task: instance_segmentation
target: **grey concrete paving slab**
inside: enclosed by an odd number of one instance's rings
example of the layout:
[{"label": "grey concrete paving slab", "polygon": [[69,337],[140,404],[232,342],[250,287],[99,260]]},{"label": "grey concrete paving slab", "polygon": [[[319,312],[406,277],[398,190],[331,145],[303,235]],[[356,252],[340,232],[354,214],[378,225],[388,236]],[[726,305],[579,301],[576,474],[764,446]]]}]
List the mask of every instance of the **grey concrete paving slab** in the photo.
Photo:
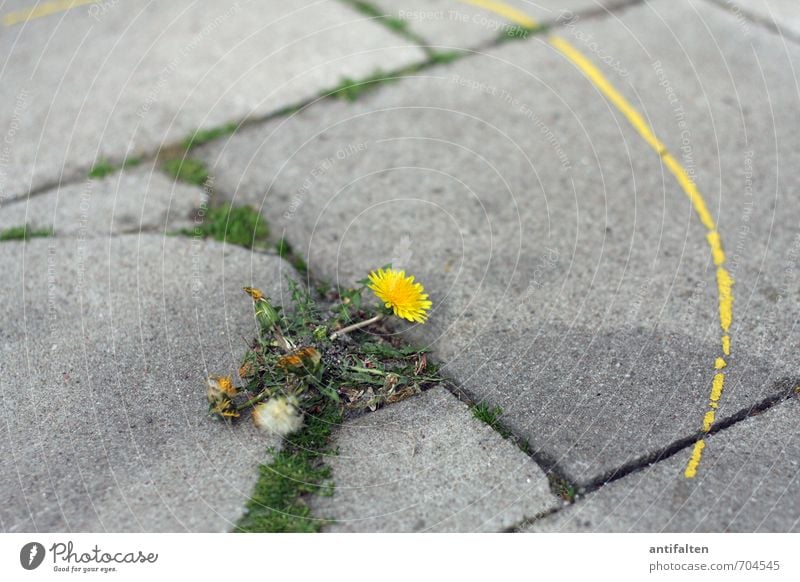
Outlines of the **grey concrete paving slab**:
[{"label": "grey concrete paving slab", "polygon": [[102,179],[87,179],[82,182],[70,184],[4,205],[0,214],[0,230],[27,224],[37,229],[51,228],[57,236],[73,236],[94,237],[144,231],[168,232],[193,226],[195,211],[207,202],[208,196],[202,188],[174,181],[151,166],[122,171]]},{"label": "grey concrete paving slab", "polygon": [[748,30],[751,26],[765,25],[771,27],[789,36],[796,41],[800,40],[800,12],[796,3],[792,0],[731,0],[727,3],[719,0],[711,0],[717,4],[729,10],[734,14],[743,30]]},{"label": "grey concrete paving slab", "polygon": [[334,471],[335,489],[332,497],[315,497],[311,503],[316,515],[338,520],[326,531],[343,532],[501,531],[525,519],[560,506],[562,502],[550,492],[546,476],[532,460],[494,430],[473,417],[468,407],[442,388],[436,388],[397,404],[339,426],[334,437],[339,454],[329,459]]},{"label": "grey concrete paving slab", "polygon": [[218,243],[155,235],[130,235],[105,239],[45,239],[0,244],[2,308],[0,330],[0,425],[4,437],[0,441],[0,528],[4,531],[229,531],[241,513],[257,477],[257,465],[267,459],[266,447],[280,445],[247,422],[231,427],[206,417],[205,382],[206,375],[235,373],[246,346],[256,332],[250,304],[240,287],[256,284],[279,302],[292,269],[277,258]]},{"label": "grey concrete paving slab", "polygon": [[532,532],[586,531],[605,532],[656,532],[660,531],[701,532],[800,532],[800,499],[796,494],[800,471],[800,434],[797,420],[800,413],[800,401],[794,398],[758,415],[747,419],[707,438],[703,467],[694,480],[683,479],[684,455],[677,455],[607,485],[554,514],[533,522],[525,531]]},{"label": "grey concrete paving slab", "polygon": [[410,30],[440,50],[453,49],[474,49],[498,39],[503,34],[514,32],[511,28],[521,23],[513,17],[518,15],[527,26],[550,25],[560,18],[569,17],[569,13],[603,13],[608,9],[625,4],[627,0],[539,0],[535,2],[527,0],[510,0],[499,3],[512,10],[514,14],[502,14],[485,7],[494,3],[488,2],[461,0],[374,0],[373,5],[382,9],[385,15],[405,21]]},{"label": "grey concrete paving slab", "polygon": [[[392,70],[423,59],[424,53],[390,31],[335,0],[290,2],[279,1],[219,3],[209,0],[160,3],[139,0],[86,5],[2,28],[0,38],[0,99],[5,105],[0,113],[0,202],[64,179],[81,179],[97,159],[104,157],[120,162],[128,153],[153,152],[163,143],[173,143],[200,129],[274,112],[336,86],[344,77],[363,78],[379,69]],[[36,3],[3,7],[3,16]]]},{"label": "grey concrete paving slab", "polygon": [[[579,484],[601,480],[623,465],[635,464],[701,429],[720,350],[719,309],[715,271],[704,230],[685,194],[657,156],[581,72],[543,39],[535,36],[389,85],[353,104],[327,102],[246,132],[199,152],[212,165],[219,189],[238,201],[262,205],[266,218],[281,227],[316,275],[346,286],[389,261],[414,273],[430,293],[435,305],[429,323],[404,330],[411,340],[432,345],[454,379],[475,396],[505,409],[504,421]],[[797,375],[796,364],[784,347],[797,343],[796,318],[797,205],[790,205],[793,175],[774,168],[794,167],[798,149],[792,130],[797,97],[788,66],[798,55],[767,30],[742,45],[733,16],[706,2],[651,2],[624,10],[619,18],[573,20],[559,32],[590,57],[645,116],[697,181],[720,227],[735,285],[733,343],[720,419],[774,394],[778,380]],[[678,91],[694,149],[681,150],[685,137],[656,67],[657,60]],[[747,122],[749,143],[742,142],[742,118]],[[750,199],[759,201],[751,212],[743,205]],[[688,91],[702,81],[705,91]]]}]

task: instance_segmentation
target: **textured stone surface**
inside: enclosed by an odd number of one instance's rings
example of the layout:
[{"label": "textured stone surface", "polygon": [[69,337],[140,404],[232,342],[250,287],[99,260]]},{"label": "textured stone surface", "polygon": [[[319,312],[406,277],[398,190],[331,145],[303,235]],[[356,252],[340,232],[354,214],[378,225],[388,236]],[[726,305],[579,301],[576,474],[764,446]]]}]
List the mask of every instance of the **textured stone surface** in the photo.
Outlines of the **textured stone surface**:
[{"label": "textured stone surface", "polygon": [[192,226],[194,213],[206,200],[206,194],[201,188],[174,181],[149,166],[120,172],[99,180],[87,179],[83,182],[67,185],[4,205],[0,214],[0,230],[28,224],[35,228],[51,228],[57,236],[81,236],[85,238],[143,231],[165,232]]},{"label": "textured stone surface", "polygon": [[316,515],[337,519],[328,531],[389,531],[393,532],[450,531],[478,532],[503,530],[524,519],[559,506],[562,502],[550,493],[546,476],[531,459],[485,424],[473,417],[469,408],[441,387],[345,424],[337,429],[336,438],[339,454],[329,459],[334,471],[335,491],[332,497],[313,498]]},{"label": "textured stone surface", "polygon": [[609,484],[555,514],[534,522],[526,531],[541,532],[572,531],[657,532],[661,531],[702,532],[800,532],[800,499],[796,493],[800,470],[800,434],[798,430],[799,400],[794,398],[759,415],[747,419],[706,439],[703,466],[695,479],[689,481],[683,477],[685,454],[678,454],[651,467]]},{"label": "textured stone surface", "polygon": [[280,444],[256,432],[250,423],[230,427],[206,417],[204,378],[209,374],[234,373],[255,330],[250,301],[240,290],[243,285],[259,285],[279,302],[292,269],[276,257],[251,253],[237,247],[183,238],[142,235],[80,241],[69,239],[38,239],[29,243],[9,242],[0,244],[0,268],[4,274],[0,288],[0,390],[3,394],[0,448],[0,527],[5,531],[230,531],[257,477],[257,465],[266,459],[266,447]]},{"label": "textured stone surface", "polygon": [[[507,423],[581,484],[598,480],[623,465],[637,461],[698,430],[707,406],[716,357],[721,355],[716,280],[705,231],[675,179],[630,126],[575,67],[541,38],[531,38],[395,83],[352,104],[321,104],[284,120],[248,130],[201,153],[213,167],[220,189],[239,200],[261,205],[266,218],[280,225],[317,274],[347,286],[371,269],[389,262],[410,269],[429,289],[435,305],[429,323],[407,331],[414,341],[432,344],[450,374],[475,395],[503,407]],[[558,31],[591,57],[611,56],[612,67],[597,61],[611,80],[654,125],[657,132],[697,180],[721,232],[735,284],[733,344],[720,418],[748,407],[775,391],[775,383],[798,372],[785,347],[797,341],[797,314],[798,206],[791,203],[797,177],[774,168],[794,167],[800,148],[792,125],[798,97],[786,77],[798,50],[762,29],[751,47],[741,44],[735,17],[708,3],[654,2],[624,10],[619,19],[579,20]],[[689,128],[689,150],[683,150],[685,135],[658,72],[672,81]]]},{"label": "textured stone surface", "polygon": [[[107,157],[119,161],[128,153],[153,152],[163,143],[176,142],[198,129],[273,112],[336,86],[345,77],[364,78],[378,69],[392,70],[424,58],[422,51],[338,1],[270,1],[221,3],[212,0],[160,2],[138,0],[85,5],[5,28],[0,38],[0,54],[4,54],[0,83],[0,99],[5,105],[0,112],[0,202],[64,179],[80,179],[97,158]],[[4,6],[4,12],[30,6]]]}]

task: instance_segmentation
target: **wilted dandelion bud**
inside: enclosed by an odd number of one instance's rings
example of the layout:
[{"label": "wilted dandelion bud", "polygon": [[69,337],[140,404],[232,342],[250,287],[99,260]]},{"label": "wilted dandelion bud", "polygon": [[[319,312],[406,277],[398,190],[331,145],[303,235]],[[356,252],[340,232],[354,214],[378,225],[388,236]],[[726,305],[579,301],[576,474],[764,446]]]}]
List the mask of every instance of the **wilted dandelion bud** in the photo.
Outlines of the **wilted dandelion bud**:
[{"label": "wilted dandelion bud", "polygon": [[276,326],[279,322],[279,317],[277,312],[264,295],[262,291],[258,289],[250,287],[246,287],[242,289],[253,299],[256,318],[261,326],[268,329]]},{"label": "wilted dandelion bud", "polygon": [[321,354],[315,347],[301,347],[282,357],[278,360],[277,365],[286,373],[292,373],[299,376],[314,375],[320,370],[321,362]]},{"label": "wilted dandelion bud", "polygon": [[252,415],[254,423],[259,429],[273,433],[283,437],[299,430],[303,425],[303,416],[295,398],[279,396],[270,399],[263,403],[257,405],[253,408]]},{"label": "wilted dandelion bud", "polygon": [[226,397],[230,398],[236,395],[238,391],[233,385],[232,380],[230,376],[209,376],[207,379],[207,396],[209,403],[215,403]]},{"label": "wilted dandelion bud", "polygon": [[209,412],[212,416],[216,416],[223,419],[230,419],[240,416],[233,404],[232,399],[239,391],[234,387],[230,376],[209,376],[207,379],[207,397],[209,404]]},{"label": "wilted dandelion bud", "polygon": [[209,404],[209,413],[211,416],[215,416],[224,420],[228,420],[239,417],[241,415],[228,397],[223,397],[217,401]]}]

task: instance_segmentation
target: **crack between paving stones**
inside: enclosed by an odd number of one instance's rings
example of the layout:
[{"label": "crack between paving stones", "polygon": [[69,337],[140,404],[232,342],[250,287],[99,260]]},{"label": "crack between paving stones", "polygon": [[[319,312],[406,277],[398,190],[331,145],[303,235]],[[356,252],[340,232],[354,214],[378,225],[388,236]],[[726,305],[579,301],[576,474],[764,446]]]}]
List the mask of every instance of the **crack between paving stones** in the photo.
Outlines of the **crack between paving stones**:
[{"label": "crack between paving stones", "polygon": [[[542,471],[549,480],[551,493],[558,497],[563,499],[556,488],[556,484],[560,484],[577,492],[577,485],[568,478],[566,473],[559,465],[555,458],[545,451],[534,449],[526,439],[520,436],[513,430],[502,422],[498,422],[489,425],[494,431],[517,447],[520,451],[530,458]],[[486,401],[476,399],[471,393],[458,385],[449,375],[442,373],[446,381],[441,385],[460,401],[472,409],[477,405]]]},{"label": "crack between paving stones", "polygon": [[657,451],[639,457],[590,481],[581,487],[581,493],[590,493],[609,483],[662,461],[694,445],[696,441],[708,435],[713,435],[727,429],[752,416],[762,413],[783,402],[795,397],[796,389],[800,384],[800,378],[792,377],[778,379],[772,386],[774,392],[751,406],[745,407],[715,423],[707,433],[699,430],[690,435],[674,441],[669,445]]},{"label": "crack between paving stones", "polygon": [[772,408],[797,397],[800,389],[800,378],[788,377],[776,381],[773,386],[777,391],[751,406],[743,408],[731,415],[719,421],[707,432],[698,430],[692,435],[677,440],[661,450],[640,457],[606,473],[602,476],[593,480],[579,488],[579,494],[572,503],[537,514],[532,517],[526,518],[503,531],[518,533],[535,522],[554,514],[575,503],[580,503],[583,498],[609,484],[632,474],[646,470],[656,464],[664,461],[675,455],[692,447],[698,439],[722,432],[753,416],[766,412]]},{"label": "crack between paving stones", "polygon": [[776,34],[793,42],[800,43],[800,35],[784,27],[767,17],[756,14],[739,5],[732,5],[729,1],[717,0],[706,0],[711,4],[728,14],[732,15],[736,18],[741,17],[750,22],[756,26],[767,30],[771,33]]}]

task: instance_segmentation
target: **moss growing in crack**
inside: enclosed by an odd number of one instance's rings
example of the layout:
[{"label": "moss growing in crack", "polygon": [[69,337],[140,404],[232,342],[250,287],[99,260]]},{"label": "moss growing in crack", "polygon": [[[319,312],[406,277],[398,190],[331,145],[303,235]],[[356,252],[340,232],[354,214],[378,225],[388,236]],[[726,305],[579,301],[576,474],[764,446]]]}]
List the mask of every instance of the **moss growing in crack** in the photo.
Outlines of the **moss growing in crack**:
[{"label": "moss growing in crack", "polygon": [[571,503],[575,500],[576,492],[575,487],[564,478],[555,474],[550,471],[547,475],[550,488],[551,491],[563,500]]},{"label": "moss growing in crack", "polygon": [[539,34],[546,32],[547,28],[543,25],[532,27],[526,27],[518,25],[510,25],[503,28],[497,40],[498,43],[502,43],[510,41],[520,40],[524,40],[528,38],[532,35]]},{"label": "moss growing in crack", "polygon": [[336,453],[331,449],[330,438],[332,428],[341,422],[340,408],[328,402],[317,415],[307,415],[304,429],[288,438],[279,452],[275,452],[271,463],[259,466],[259,478],[251,498],[246,505],[246,512],[236,525],[235,532],[317,532],[330,520],[312,518],[309,506],[304,500],[305,495],[332,495],[331,468],[324,463],[325,457]]},{"label": "moss growing in crack", "polygon": [[506,440],[512,433],[500,422],[503,412],[499,406],[491,407],[485,403],[480,403],[472,406],[472,412],[474,417],[480,420],[488,425],[501,435]]},{"label": "moss growing in crack", "polygon": [[388,15],[381,9],[368,2],[361,0],[342,0],[351,6],[356,10],[367,16],[374,18],[379,23],[386,27],[393,32],[405,38],[413,43],[421,46],[424,50],[429,51],[425,40],[413,32],[410,28],[407,21],[400,18]]},{"label": "moss growing in crack", "polygon": [[[533,449],[526,440],[515,435],[500,421],[504,411],[498,406],[492,407],[485,403],[475,404],[471,409],[474,416],[494,429],[502,438],[510,440],[523,452],[530,457],[535,457]],[[551,492],[566,501],[572,502],[576,494],[576,489],[569,481],[551,470],[547,471],[547,476]],[[541,459],[536,462],[542,466]]]},{"label": "moss growing in crack", "polygon": [[175,158],[166,160],[163,164],[164,171],[177,180],[195,185],[204,185],[209,176],[209,172],[204,162],[189,158]]},{"label": "moss growing in crack", "polygon": [[410,69],[394,74],[389,74],[379,71],[362,80],[355,80],[348,78],[344,78],[337,87],[326,94],[330,97],[341,99],[351,102],[355,101],[365,94],[376,89],[380,86],[397,81],[401,75],[409,73]]},{"label": "moss growing in crack", "polygon": [[294,252],[289,242],[285,238],[281,238],[281,240],[276,243],[276,250],[279,256],[290,263],[299,273],[306,274],[308,270],[305,260]]},{"label": "moss growing in crack", "polygon": [[403,35],[408,34],[408,26],[407,22],[401,19],[387,15],[382,10],[366,1],[360,0],[342,0],[363,14],[375,18],[388,28]]},{"label": "moss growing in crack", "polygon": [[137,166],[141,164],[143,160],[141,157],[130,157],[132,158],[127,158],[120,164],[114,164],[105,159],[99,160],[91,169],[88,174],[88,177],[92,179],[100,179],[117,172],[121,170]]},{"label": "moss growing in crack", "polygon": [[437,51],[432,53],[428,61],[430,65],[448,64],[458,60],[468,54],[467,52],[456,50],[451,51]]},{"label": "moss growing in crack", "polygon": [[232,135],[239,127],[238,123],[232,122],[213,128],[201,130],[197,130],[183,141],[182,146],[187,151],[191,149],[205,144],[220,138]]},{"label": "moss growing in crack", "polygon": [[247,206],[235,206],[226,204],[221,206],[209,208],[204,215],[202,223],[192,229],[183,230],[179,234],[212,238],[218,241],[234,244],[248,248],[261,247],[266,247],[269,235],[269,229],[263,217],[255,210]]},{"label": "moss growing in crack", "polygon": [[50,237],[54,234],[52,229],[34,229],[28,225],[22,225],[24,226],[11,227],[7,229],[0,231],[0,241],[10,241],[19,240],[26,241],[32,238],[45,237]]}]

